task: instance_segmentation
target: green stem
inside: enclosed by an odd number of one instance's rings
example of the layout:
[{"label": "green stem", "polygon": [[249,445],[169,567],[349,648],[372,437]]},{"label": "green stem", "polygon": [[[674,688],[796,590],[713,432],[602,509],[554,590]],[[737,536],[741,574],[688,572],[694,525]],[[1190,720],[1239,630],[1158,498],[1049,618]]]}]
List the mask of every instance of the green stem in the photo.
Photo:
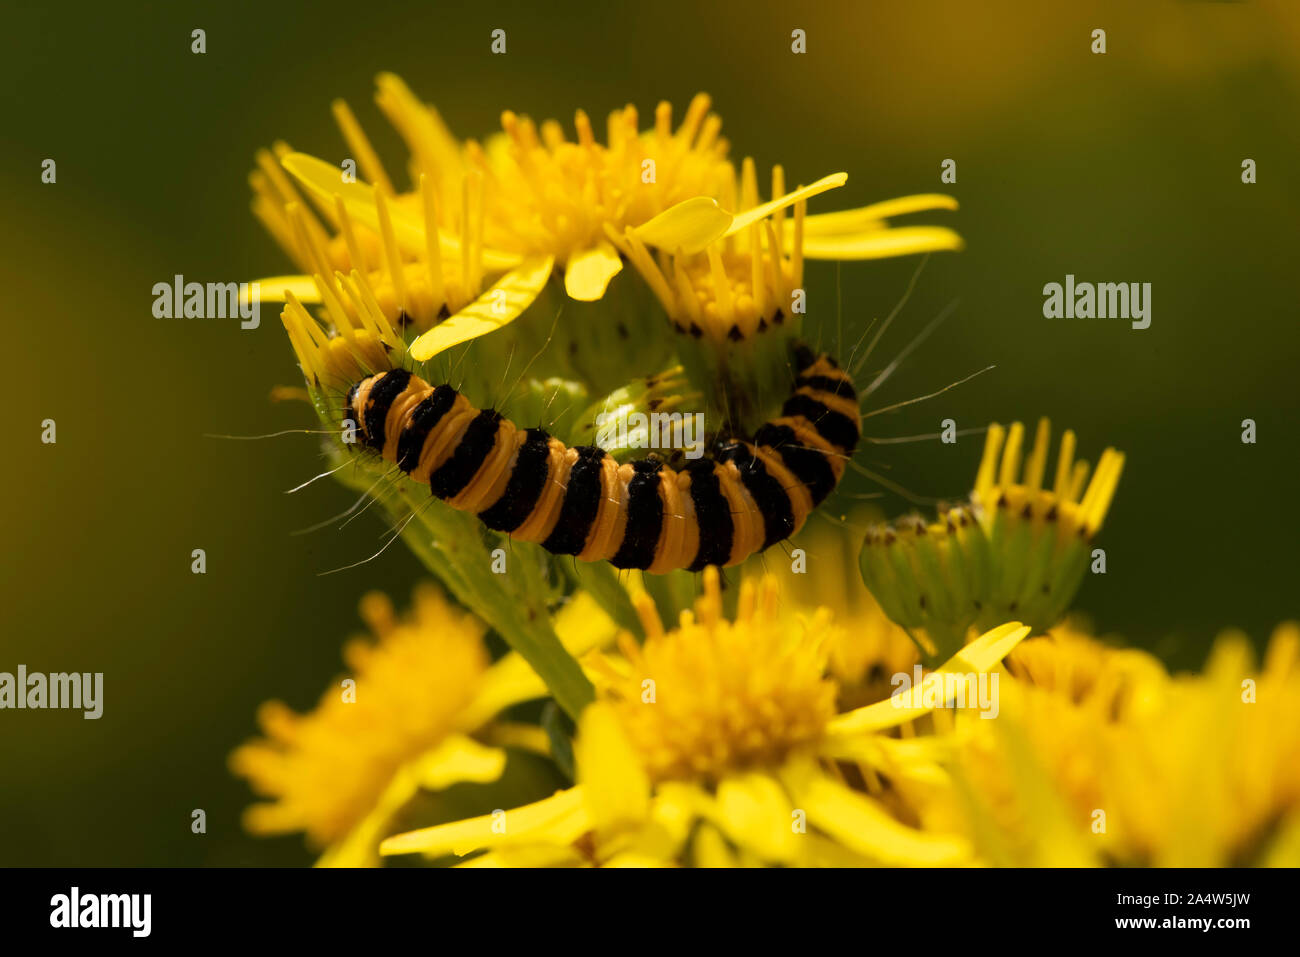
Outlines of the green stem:
[{"label": "green stem", "polygon": [[618,626],[628,631],[639,641],[644,640],[644,630],[627,590],[618,578],[617,572],[606,562],[585,563],[579,568],[576,563],[560,562],[561,566],[574,586],[589,593]]},{"label": "green stem", "polygon": [[[561,708],[575,720],[594,698],[594,688],[573,656],[565,649],[553,629],[547,601],[552,589],[531,545],[512,547],[506,538],[484,531],[474,516],[451,509],[440,502],[427,502],[428,489],[403,479],[385,491],[374,493],[391,521],[402,526],[401,536],[427,569],[440,580],[460,603],[486,621],[539,675]],[[507,565],[503,574],[494,571],[493,550],[504,547]]]},{"label": "green stem", "polygon": [[559,705],[576,721],[584,708],[594,699],[594,688],[576,661],[564,647],[553,630],[550,617],[537,589],[507,589],[494,579],[507,578],[491,573],[491,552],[474,541],[474,547],[456,547],[455,551],[482,552],[481,556],[464,555],[464,560],[457,560],[448,553],[436,521],[421,519],[439,505],[422,510],[403,532],[403,537],[426,566],[452,589],[457,598],[487,621],[532,667],[545,683]]}]

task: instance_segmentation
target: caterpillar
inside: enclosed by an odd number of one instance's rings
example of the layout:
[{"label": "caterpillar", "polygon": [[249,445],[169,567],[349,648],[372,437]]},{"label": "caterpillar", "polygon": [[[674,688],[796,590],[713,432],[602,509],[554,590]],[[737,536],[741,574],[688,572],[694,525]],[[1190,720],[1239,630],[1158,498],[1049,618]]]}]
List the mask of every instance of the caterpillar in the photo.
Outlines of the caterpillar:
[{"label": "caterpillar", "polygon": [[453,508],[475,513],[486,527],[583,561],[606,560],[619,569],[643,569],[655,575],[682,568],[696,572],[709,565],[731,566],[796,534],[810,514],[837,485],[861,435],[860,410],[852,379],[828,354],[816,356],[802,344],[794,349],[797,378],[779,416],[760,426],[751,440],[716,439],[711,455],[690,461],[678,472],[655,455],[621,464],[597,446],[569,447],[540,428],[520,428],[494,410],[480,410],[448,384],[433,386],[401,368],[372,375],[351,385],[345,406],[363,443]]}]

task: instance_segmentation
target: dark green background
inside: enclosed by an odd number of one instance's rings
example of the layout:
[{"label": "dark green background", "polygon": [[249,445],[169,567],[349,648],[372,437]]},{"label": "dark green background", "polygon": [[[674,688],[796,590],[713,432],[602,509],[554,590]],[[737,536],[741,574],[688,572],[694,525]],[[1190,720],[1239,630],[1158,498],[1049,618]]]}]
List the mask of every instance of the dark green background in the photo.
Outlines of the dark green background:
[{"label": "dark green background", "polygon": [[[307,862],[298,838],[257,842],[238,830],[247,790],[224,769],[227,751],[251,732],[256,703],[273,696],[305,708],[341,667],[337,649],[357,625],[357,597],[381,583],[402,603],[420,569],[400,548],[352,573],[318,578],[317,572],[363,558],[377,545],[377,521],[300,538],[288,534],[346,507],[349,495],[325,481],[291,498],[281,493],[315,472],[317,447],[306,435],[246,444],[203,439],[205,432],[258,433],[308,424],[303,406],[269,404],[268,389],[297,380],[291,354],[272,309],[255,333],[221,322],[153,319],[151,286],[179,272],[196,281],[239,280],[287,270],[286,260],[249,215],[246,177],[254,149],[277,138],[332,159],[343,154],[328,102],[347,96],[396,172],[404,156],[370,100],[375,72],[396,70],[464,136],[489,134],[502,107],[568,120],[579,105],[597,117],[630,100],[647,116],[661,97],[681,107],[700,88],[713,94],[736,154],[785,163],[791,183],[847,169],[849,185],[814,205],[814,212],[939,188],[940,161],[958,160],[960,212],[927,217],[955,225],[969,241],[965,253],[935,257],[880,353],[886,359],[954,297],[961,308],[879,395],[882,403],[929,391],[992,362],[996,371],[904,414],[871,420],[873,435],[931,432],[949,415],[964,428],[1044,414],[1079,431],[1081,453],[1094,460],[1106,443],[1128,452],[1128,466],[1104,535],[1110,574],[1088,580],[1078,601],[1103,630],[1119,632],[1181,667],[1197,666],[1215,632],[1235,624],[1258,638],[1296,610],[1296,418],[1297,6],[1289,3],[844,3],[791,14],[783,4],[628,3],[569,8],[540,3],[44,4],[6,11],[3,35],[3,321],[7,419],[0,669],[105,671],[105,717],[94,723],[68,712],[0,712],[0,864],[219,864]],[[1042,286],[1070,272],[1083,280],[1153,282],[1153,325],[1042,319]],[[958,495],[970,486],[981,439],[933,443],[867,449],[862,459],[923,494]],[[842,267],[844,339],[895,303],[916,260]],[[835,329],[835,266],[811,271],[812,317]],[[507,29],[508,55],[489,55],[489,32]],[[208,575],[190,574],[190,549],[207,549]],[[789,53],[791,28],[808,30],[808,54]],[[190,809],[207,809],[208,834],[190,834]],[[40,445],[39,423],[57,419],[58,445]],[[1089,32],[1106,28],[1110,52],[1091,55]],[[57,159],[58,185],[40,184],[40,161]],[[1258,160],[1258,185],[1240,183],[1242,158]],[[207,55],[189,53],[192,28],[207,29]],[[1239,422],[1257,420],[1259,444],[1242,445]]]}]

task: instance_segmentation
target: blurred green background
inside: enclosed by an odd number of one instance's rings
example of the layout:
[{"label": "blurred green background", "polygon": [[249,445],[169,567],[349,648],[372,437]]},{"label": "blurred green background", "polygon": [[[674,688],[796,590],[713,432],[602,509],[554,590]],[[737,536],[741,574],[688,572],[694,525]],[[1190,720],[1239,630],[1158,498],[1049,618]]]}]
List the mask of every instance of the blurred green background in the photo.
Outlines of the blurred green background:
[{"label": "blurred green background", "polygon": [[[935,257],[879,354],[886,360],[954,297],[960,309],[877,396],[882,403],[930,391],[990,363],[996,370],[931,402],[869,422],[876,436],[932,432],[948,416],[964,428],[1046,414],[1079,432],[1081,454],[1093,459],[1109,443],[1128,452],[1128,466],[1103,537],[1110,573],[1087,580],[1078,602],[1103,631],[1120,633],[1179,667],[1197,667],[1218,630],[1239,625],[1259,641],[1296,607],[1296,513],[1296,248],[1300,3],[827,3],[793,13],[786,4],[665,2],[597,5],[320,2],[298,6],[248,3],[47,4],[8,8],[3,39],[4,325],[10,447],[6,467],[0,669],[104,671],[106,712],[98,722],[74,712],[0,711],[0,864],[299,864],[311,860],[297,837],[253,841],[237,824],[249,794],[225,769],[227,751],[252,732],[255,705],[272,696],[304,709],[340,669],[339,644],[358,627],[356,599],[382,584],[403,604],[420,568],[400,547],[346,575],[316,574],[367,556],[378,544],[378,521],[296,538],[289,534],[351,504],[344,489],[324,481],[292,497],[282,493],[318,471],[313,437],[223,443],[203,433],[258,433],[311,425],[304,406],[269,402],[270,387],[299,381],[274,310],[251,332],[230,321],[153,319],[151,286],[178,273],[197,281],[233,281],[286,271],[288,263],[249,214],[246,176],[255,149],[278,138],[327,157],[343,155],[328,103],[345,95],[395,171],[405,154],[370,100],[374,73],[396,70],[465,137],[489,134],[502,107],[569,121],[576,106],[596,116],[631,101],[647,116],[660,98],[682,108],[697,89],[711,92],[736,156],[785,163],[791,183],[846,169],[851,180],[813,211],[944,188],[961,199],[960,213],[922,219],[954,224],[969,241],[966,252]],[[1119,322],[1043,320],[1041,287],[1069,273],[1082,280],[1153,282],[1153,323],[1145,332]],[[951,446],[928,443],[867,448],[861,460],[921,494],[959,495],[969,488],[982,440],[976,435]],[[844,265],[841,269],[845,340],[896,303],[916,260]],[[835,330],[835,266],[811,271],[812,318]],[[489,55],[489,33],[507,30],[508,55]],[[42,419],[58,420],[58,445],[39,443]],[[190,574],[190,550],[207,549],[208,574]],[[190,30],[207,30],[207,55],[190,54]],[[1242,445],[1239,422],[1257,420],[1259,444]],[[792,28],[807,30],[808,54],[790,54]],[[958,161],[958,184],[940,186],[943,159]],[[1107,29],[1109,53],[1090,53],[1092,29]],[[191,809],[207,810],[208,834],[190,833]],[[1240,183],[1240,162],[1258,161],[1258,185]],[[40,183],[42,159],[57,159],[58,184]]]}]

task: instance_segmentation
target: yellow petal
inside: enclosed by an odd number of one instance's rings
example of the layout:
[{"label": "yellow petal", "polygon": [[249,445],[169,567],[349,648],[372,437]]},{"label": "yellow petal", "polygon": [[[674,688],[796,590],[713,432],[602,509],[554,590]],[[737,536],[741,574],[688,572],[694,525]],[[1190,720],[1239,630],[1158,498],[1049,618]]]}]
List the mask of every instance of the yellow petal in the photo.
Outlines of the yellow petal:
[{"label": "yellow petal", "polygon": [[1018,622],[1008,622],[989,631],[968,644],[940,667],[939,671],[955,673],[979,673],[989,671],[996,665],[1029,634],[1030,628]]},{"label": "yellow petal", "polygon": [[737,214],[724,210],[712,197],[700,196],[683,201],[656,216],[635,230],[639,239],[647,245],[688,254],[699,252],[716,239],[738,232],[782,209],[844,184],[848,175],[842,172],[829,175],[813,183]]},{"label": "yellow petal", "polygon": [[1292,810],[1277,827],[1274,836],[1259,862],[1259,866],[1273,868],[1293,868],[1300,864],[1300,810]]},{"label": "yellow petal", "polygon": [[956,198],[943,194],[913,194],[913,195],[882,201],[860,209],[863,214],[877,219],[884,219],[915,212],[941,209],[955,211],[960,207]]},{"label": "yellow petal", "polygon": [[372,809],[343,837],[330,846],[313,865],[322,868],[345,868],[374,867],[379,865],[377,849],[382,833],[394,815],[415,796],[418,786],[411,769],[409,765],[398,771],[382,793]]},{"label": "yellow petal", "polygon": [[312,866],[324,869],[351,869],[376,867],[381,866],[376,851],[378,833],[371,823],[371,819],[367,818],[344,838],[338,841],[325,850]]},{"label": "yellow petal", "polygon": [[736,215],[724,235],[730,235],[742,230],[776,212],[819,194],[841,186],[847,181],[847,173],[841,172],[826,176],[810,185],[802,187],[777,198]]},{"label": "yellow petal", "polygon": [[452,734],[435,748],[400,768],[368,814],[344,837],[331,846],[316,863],[316,867],[368,867],[378,865],[377,846],[384,829],[396,813],[415,796],[419,789],[439,790],[460,782],[487,783],[498,780],[505,767],[506,754],[498,749],[486,747],[466,737]]},{"label": "yellow petal", "polygon": [[[879,229],[885,226],[883,221],[891,217],[935,209],[956,210],[958,206],[957,200],[942,194],[919,194],[884,201],[868,206],[807,216],[805,220],[805,236],[820,236],[835,235],[869,229]],[[787,242],[793,237],[793,223],[785,226]]]},{"label": "yellow petal", "polygon": [[891,776],[905,776],[913,780],[942,780],[947,776],[939,769],[942,764],[951,759],[956,746],[950,738],[939,736],[927,736],[902,739],[876,734],[856,734],[849,736],[842,735],[826,737],[818,746],[817,754],[855,763],[883,771]]},{"label": "yellow petal", "polygon": [[587,707],[580,717],[578,731],[574,744],[574,756],[579,782],[587,798],[588,811],[598,831],[611,831],[640,823],[648,815],[650,798],[650,780],[637,754],[628,740],[612,708],[605,703],[596,703]]},{"label": "yellow petal", "polygon": [[970,856],[970,845],[959,836],[928,833],[907,826],[896,820],[875,800],[862,793],[853,791],[829,777],[812,763],[800,761],[788,765],[782,772],[782,777],[790,791],[796,806],[806,811],[809,822],[850,849],[886,864],[928,866],[940,866],[960,863]]},{"label": "yellow petal", "polygon": [[410,345],[410,355],[418,361],[426,361],[449,348],[500,329],[514,320],[534,301],[546,284],[554,263],[552,256],[530,258],[507,274],[475,301],[446,320],[423,334]]},{"label": "yellow petal", "polygon": [[796,866],[811,868],[858,868],[871,866],[873,862],[866,857],[855,852],[835,841],[816,833],[802,835],[801,854]]},{"label": "yellow petal", "polygon": [[469,860],[456,864],[461,868],[490,868],[533,869],[576,866],[586,863],[573,847],[534,845],[516,847],[509,846],[485,853]]},{"label": "yellow petal", "polygon": [[483,676],[474,697],[459,716],[457,723],[462,730],[473,731],[481,727],[506,708],[524,701],[545,697],[547,693],[546,685],[522,656],[515,652],[510,652],[492,665]]},{"label": "yellow petal", "polygon": [[574,787],[537,802],[518,808],[396,835],[381,842],[380,853],[384,855],[415,853],[437,856],[453,853],[461,857],[479,848],[533,842],[552,845],[568,845],[592,828],[581,787]]},{"label": "yellow petal", "polygon": [[449,130],[436,108],[424,102],[395,73],[383,72],[376,76],[376,101],[387,114],[390,110],[404,119],[403,134],[410,144],[420,168],[434,170],[443,176],[458,181],[463,173],[462,145]]},{"label": "yellow petal", "polygon": [[788,795],[776,780],[768,774],[751,772],[731,776],[720,782],[717,790],[714,823],[730,837],[733,842],[754,852],[766,862],[786,863],[795,859],[799,852],[799,835],[792,826],[794,809]]},{"label": "yellow petal", "polygon": [[615,853],[601,863],[602,868],[650,868],[669,867],[673,866],[673,862],[656,857],[640,854],[633,851]]},{"label": "yellow petal", "polygon": [[701,807],[712,802],[711,796],[703,794],[696,785],[682,782],[664,782],[659,785],[651,802],[648,820],[629,836],[627,851],[643,858],[667,862],[679,861],[684,846],[689,838],[697,821],[702,816]]},{"label": "yellow petal", "polygon": [[[378,234],[380,227],[374,187],[362,182],[343,182],[341,168],[304,153],[288,153],[280,161],[282,166],[309,191],[333,208],[335,194],[341,197],[349,215]],[[425,226],[421,214],[399,203],[389,201],[388,208],[396,241],[402,252],[411,259],[422,259],[426,254]],[[515,254],[485,248],[482,253],[483,266],[491,271],[511,268],[519,264],[521,257]],[[461,247],[459,238],[447,230],[440,230],[439,235],[442,252],[459,259]]]},{"label": "yellow petal", "polygon": [[[1024,833],[1035,836],[1017,853],[1028,856],[998,862],[1036,867],[1082,867],[1098,865],[1097,838],[1080,827],[1080,816],[1061,793],[1050,769],[1043,764],[1043,756],[1037,753],[1020,721],[1010,718],[991,722],[975,721],[980,725],[993,724],[992,733],[1001,740],[997,750],[1005,762],[1007,793],[1016,795],[1016,805],[1021,815],[1018,822]],[[999,853],[1006,855],[1005,842],[996,825],[997,818],[982,807],[982,802],[971,801],[977,838],[990,841],[990,849],[997,848]]]},{"label": "yellow petal", "polygon": [[241,305],[248,304],[255,286],[261,302],[288,302],[288,292],[292,292],[302,303],[319,303],[321,299],[320,291],[313,277],[308,275],[284,275],[258,279],[248,284],[247,290],[241,293]]},{"label": "yellow petal", "polygon": [[571,298],[581,301],[596,301],[602,298],[610,281],[623,267],[622,261],[616,249],[608,241],[602,240],[596,246],[576,254],[569,259],[565,269],[565,281],[566,291]]},{"label": "yellow petal", "polygon": [[[547,687],[530,666],[517,652],[509,652],[493,664],[484,675],[473,700],[462,712],[458,724],[464,731],[473,731],[481,727],[502,711],[515,704],[544,697],[549,693]],[[620,630],[588,592],[578,592],[555,614],[555,632],[567,651],[575,657],[612,643]]]},{"label": "yellow petal", "polygon": [[829,737],[845,736],[881,730],[909,722],[933,710],[933,706],[924,705],[926,699],[943,701],[943,695],[931,689],[936,685],[942,685],[945,674],[979,674],[992,668],[1029,633],[1030,629],[1014,621],[991,630],[969,644],[937,669],[926,675],[918,685],[889,699],[848,712],[832,720],[827,729]]},{"label": "yellow petal", "polygon": [[733,221],[732,214],[722,209],[712,197],[698,196],[684,201],[657,215],[634,231],[638,238],[647,245],[687,253],[697,252],[724,234]]},{"label": "yellow petal", "polygon": [[416,760],[411,768],[420,786],[428,790],[440,790],[460,782],[488,783],[499,780],[506,763],[506,753],[498,748],[485,746],[463,735],[451,734],[439,745]]},{"label": "yellow petal", "polygon": [[719,830],[713,826],[705,825],[700,828],[695,836],[692,846],[695,865],[700,868],[712,869],[729,868],[739,866],[736,857]]},{"label": "yellow petal", "polygon": [[945,227],[923,226],[913,226],[871,230],[864,233],[815,237],[805,236],[803,248],[804,256],[809,259],[864,260],[884,258],[936,251],[955,251],[964,248],[964,240],[954,231]]},{"label": "yellow petal", "polygon": [[592,595],[585,591],[579,591],[555,614],[555,632],[570,655],[577,657],[595,648],[602,648],[612,643],[620,630]]},{"label": "yellow petal", "polygon": [[552,756],[551,740],[544,729],[535,724],[525,722],[499,721],[485,726],[481,731],[482,739],[496,747],[511,748],[528,751],[548,758]]}]

